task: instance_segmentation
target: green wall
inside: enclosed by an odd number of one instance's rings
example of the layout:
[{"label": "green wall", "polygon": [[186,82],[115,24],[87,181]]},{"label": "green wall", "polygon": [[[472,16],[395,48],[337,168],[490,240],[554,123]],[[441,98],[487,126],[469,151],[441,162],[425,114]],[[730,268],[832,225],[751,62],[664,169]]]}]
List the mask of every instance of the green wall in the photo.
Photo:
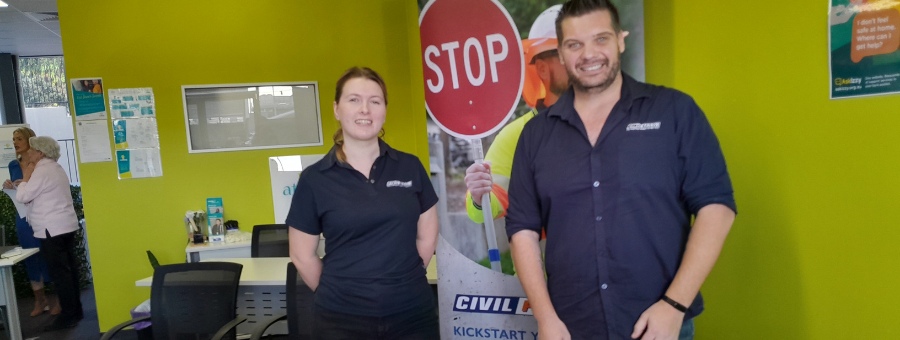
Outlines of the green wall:
[{"label": "green wall", "polygon": [[695,97],[710,119],[723,146],[734,185],[739,213],[721,258],[703,290],[708,309],[697,321],[698,339],[825,339],[900,338],[900,293],[896,292],[900,282],[900,232],[898,228],[900,196],[900,134],[895,126],[900,125],[900,96],[896,95],[829,101],[828,28],[827,1],[760,1],[646,0],[648,81],[681,89]]},{"label": "green wall", "polygon": [[[793,339],[900,338],[898,282],[900,258],[898,216],[900,134],[896,133],[898,95],[832,101],[828,99],[827,1],[762,1],[657,0],[645,2],[648,81],[681,89],[695,97],[715,127],[729,163],[740,212],[719,263],[704,287],[708,310],[697,320],[698,339]],[[180,216],[185,210],[202,208],[206,196],[223,196],[229,216],[247,225],[272,222],[266,156],[324,152],[328,147],[206,154],[187,154],[179,86],[186,84],[319,80],[324,129],[328,135],[335,128],[330,105],[335,78],[349,65],[366,64],[384,72],[392,93],[386,140],[398,148],[427,157],[415,1],[284,1],[90,2],[59,0],[68,77],[103,76],[107,88],[153,87],[157,97],[164,177],[118,181],[113,162],[81,164],[81,170],[101,329],[127,319],[127,310],[150,295],[148,288],[134,288],[134,281],[152,273],[143,252],[150,248],[166,263],[182,261],[184,241]]]},{"label": "green wall", "polygon": [[[185,210],[205,209],[205,197],[223,196],[228,219],[240,220],[242,229],[248,231],[253,224],[274,223],[267,158],[271,156],[326,153],[331,145],[331,135],[337,127],[332,108],[335,82],[346,67],[365,64],[381,72],[389,87],[390,103],[385,140],[396,148],[418,155],[426,165],[428,156],[416,3],[402,0],[368,1],[342,0],[318,1],[86,1],[58,0],[67,77],[102,77],[106,88],[153,87],[156,100],[164,177],[118,181],[114,162],[80,164],[81,176],[101,331],[129,318],[128,310],[149,297],[149,288],[136,288],[133,281],[153,274],[144,250],[152,250],[164,264],[184,261],[185,233],[182,220]],[[218,84],[281,81],[318,81],[326,146],[197,154],[188,154],[180,86],[188,84]]]}]

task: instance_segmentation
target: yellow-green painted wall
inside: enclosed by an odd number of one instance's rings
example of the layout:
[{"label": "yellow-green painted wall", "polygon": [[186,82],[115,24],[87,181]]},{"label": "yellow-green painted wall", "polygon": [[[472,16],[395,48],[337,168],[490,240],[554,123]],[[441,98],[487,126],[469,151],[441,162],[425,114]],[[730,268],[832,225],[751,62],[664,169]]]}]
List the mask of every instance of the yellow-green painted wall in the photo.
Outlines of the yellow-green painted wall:
[{"label": "yellow-green painted wall", "polygon": [[[128,310],[149,297],[149,288],[136,288],[133,281],[153,274],[144,250],[152,250],[163,263],[184,262],[185,233],[182,220],[185,210],[205,209],[205,198],[223,196],[227,218],[240,221],[243,231],[255,224],[274,223],[267,158],[271,156],[325,153],[331,146],[331,135],[337,127],[332,108],[335,82],[345,69],[354,65],[368,65],[381,73],[388,84],[390,101],[385,140],[395,148],[418,155],[427,164],[428,151],[417,19],[418,11],[415,1],[398,0],[260,1],[88,1],[58,0],[67,77],[102,77],[106,88],[152,87],[156,97],[163,177],[118,181],[114,162],[80,164],[86,218],[101,331],[129,318]],[[190,84],[216,84],[284,81],[318,81],[325,145],[317,147],[195,154],[188,154],[180,86]]]},{"label": "yellow-green painted wall", "polygon": [[896,95],[829,101],[828,1],[774,1],[646,0],[647,60],[648,80],[681,89],[695,97],[714,126],[724,150],[734,185],[739,213],[719,262],[703,288],[708,308],[697,321],[698,339],[900,339],[900,273],[900,227],[900,132],[900,96]]},{"label": "yellow-green painted wall", "polygon": [[[761,1],[656,0],[645,2],[648,81],[681,89],[697,98],[718,133],[729,164],[740,212],[718,265],[704,287],[708,310],[697,320],[698,339],[803,339],[900,338],[900,297],[895,288],[900,285],[900,230],[897,226],[900,197],[900,136],[894,127],[900,124],[900,95],[831,101],[828,97],[827,1]],[[154,87],[157,100],[165,177],[118,181],[114,163],[82,163],[81,170],[101,329],[127,319],[127,310],[150,295],[147,288],[134,288],[134,280],[151,274],[143,251],[150,248],[166,263],[182,261],[184,243],[180,216],[185,210],[202,208],[205,197],[224,196],[228,216],[247,224],[271,222],[266,156],[324,152],[328,147],[206,154],[187,154],[180,94],[181,84],[318,80],[325,132],[335,130],[330,104],[335,79],[348,65],[365,64],[382,71],[389,84],[391,96],[386,140],[393,145],[423,157],[427,156],[415,1],[279,1],[91,2],[59,0],[68,77],[102,76],[107,88]]]}]

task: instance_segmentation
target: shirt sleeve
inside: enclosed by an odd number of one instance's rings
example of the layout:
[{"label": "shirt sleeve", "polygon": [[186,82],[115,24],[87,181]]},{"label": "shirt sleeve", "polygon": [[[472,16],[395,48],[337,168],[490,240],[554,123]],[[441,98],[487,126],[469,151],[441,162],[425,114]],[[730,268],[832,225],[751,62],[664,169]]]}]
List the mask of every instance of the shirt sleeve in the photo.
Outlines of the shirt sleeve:
[{"label": "shirt sleeve", "polygon": [[312,172],[315,169],[309,169],[301,173],[296,189],[292,198],[292,203],[285,221],[288,225],[305,233],[312,235],[319,235],[322,231],[320,214],[316,203],[315,194],[310,183],[310,177],[315,176]]},{"label": "shirt sleeve", "polygon": [[35,199],[44,189],[46,187],[49,180],[48,175],[45,170],[46,167],[43,167],[38,164],[28,182],[22,182],[18,185],[16,195],[17,200],[24,203],[29,203]]},{"label": "shirt sleeve", "polygon": [[692,99],[687,99],[683,107],[685,111],[684,120],[679,126],[681,143],[679,150],[679,157],[684,165],[682,187],[685,203],[690,212],[695,215],[702,208],[711,204],[722,204],[737,212],[732,186],[723,154],[716,136],[704,113]]},{"label": "shirt sleeve", "polygon": [[509,205],[506,218],[506,229],[509,239],[516,233],[523,230],[531,230],[540,234],[543,223],[541,217],[541,206],[535,183],[533,160],[534,150],[536,143],[533,139],[537,137],[531,123],[523,131],[518,141],[513,158],[511,172],[509,190]]},{"label": "shirt sleeve", "polygon": [[425,169],[421,162],[416,159],[417,164],[419,171],[419,181],[421,184],[421,189],[418,194],[418,198],[420,203],[420,214],[428,210],[438,202],[438,198],[431,181],[430,175]]}]

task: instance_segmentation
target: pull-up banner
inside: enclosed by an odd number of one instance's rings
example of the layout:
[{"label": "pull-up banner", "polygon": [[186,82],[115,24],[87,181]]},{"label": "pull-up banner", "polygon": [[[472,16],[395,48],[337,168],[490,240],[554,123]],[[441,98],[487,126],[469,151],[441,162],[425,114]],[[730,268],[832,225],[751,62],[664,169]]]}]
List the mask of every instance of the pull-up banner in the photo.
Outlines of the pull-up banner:
[{"label": "pull-up banner", "polygon": [[[478,145],[484,145],[485,161],[490,161],[496,191],[500,197],[497,204],[503,211],[512,155],[521,127],[534,106],[550,105],[543,99],[567,87],[566,74],[561,66],[551,70],[549,89],[537,72],[534,61],[556,49],[555,20],[562,1],[480,0],[418,0],[421,10],[419,19],[424,88],[429,125],[431,167],[439,197],[438,208],[441,229],[436,254],[438,273],[438,297],[442,339],[537,339],[538,328],[530,305],[510,260],[509,245],[502,213],[489,228],[467,213],[466,188],[463,180],[466,168],[481,158]],[[621,57],[623,70],[638,80],[644,80],[643,1],[612,1],[618,5],[622,27],[630,33],[626,39],[626,51]]]}]

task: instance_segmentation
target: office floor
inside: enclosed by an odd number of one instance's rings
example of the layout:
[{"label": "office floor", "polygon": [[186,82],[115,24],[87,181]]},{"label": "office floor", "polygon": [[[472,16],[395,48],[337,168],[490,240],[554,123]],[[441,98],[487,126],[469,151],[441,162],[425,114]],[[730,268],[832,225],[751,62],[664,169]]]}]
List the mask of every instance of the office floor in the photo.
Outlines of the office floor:
[{"label": "office floor", "polygon": [[[17,301],[19,310],[23,339],[58,340],[79,339],[99,339],[100,335],[94,294],[93,285],[89,285],[86,289],[82,290],[81,295],[81,299],[83,307],[84,319],[79,322],[78,326],[70,329],[47,332],[43,331],[44,327],[51,324],[55,317],[46,312],[36,317],[30,317],[30,313],[33,307],[34,302],[33,297],[22,298]],[[117,339],[136,339],[136,334],[121,334],[125,336]],[[0,332],[0,338],[6,339],[5,332]]]}]

